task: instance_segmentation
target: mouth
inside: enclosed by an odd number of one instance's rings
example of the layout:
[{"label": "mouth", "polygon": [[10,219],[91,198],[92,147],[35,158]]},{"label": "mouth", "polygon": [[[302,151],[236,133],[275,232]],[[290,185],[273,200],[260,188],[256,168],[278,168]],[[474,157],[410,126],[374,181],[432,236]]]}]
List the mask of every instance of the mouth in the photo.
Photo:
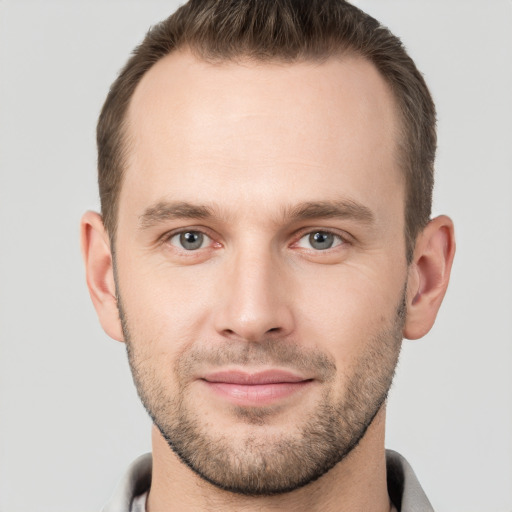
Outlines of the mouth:
[{"label": "mouth", "polygon": [[239,406],[258,406],[269,405],[283,400],[303,391],[313,383],[313,379],[304,377],[291,372],[275,369],[252,373],[236,370],[215,372],[207,375],[200,379],[210,391],[219,397]]}]

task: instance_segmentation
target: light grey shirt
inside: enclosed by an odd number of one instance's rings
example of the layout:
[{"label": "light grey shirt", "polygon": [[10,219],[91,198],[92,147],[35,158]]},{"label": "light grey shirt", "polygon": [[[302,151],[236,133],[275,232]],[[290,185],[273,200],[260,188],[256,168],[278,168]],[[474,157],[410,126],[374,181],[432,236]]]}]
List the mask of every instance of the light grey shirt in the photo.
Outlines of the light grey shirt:
[{"label": "light grey shirt", "polygon": [[[420,485],[409,463],[397,452],[386,450],[388,492],[392,502],[398,512],[434,512],[433,508]],[[104,508],[102,512],[145,512],[146,501],[151,482],[152,460],[151,454],[149,453],[140,457],[133,462],[120,482],[111,499]]]}]

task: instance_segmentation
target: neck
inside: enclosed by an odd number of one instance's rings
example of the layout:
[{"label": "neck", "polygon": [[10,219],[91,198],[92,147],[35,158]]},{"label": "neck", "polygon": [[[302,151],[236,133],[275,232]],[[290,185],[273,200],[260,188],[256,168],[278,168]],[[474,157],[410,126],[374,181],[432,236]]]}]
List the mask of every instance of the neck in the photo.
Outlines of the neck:
[{"label": "neck", "polygon": [[384,405],[375,418],[357,447],[342,461],[316,481],[294,491],[274,496],[245,496],[222,490],[203,480],[181,462],[170,448],[157,429],[153,427],[152,443],[153,447],[153,471],[151,488],[147,504],[147,512],[156,512],[164,510],[184,512],[202,510],[210,512],[259,511],[267,511],[327,512],[343,510],[364,510],[370,512],[389,512],[390,506],[386,478],[386,465],[384,443],[385,407]]}]

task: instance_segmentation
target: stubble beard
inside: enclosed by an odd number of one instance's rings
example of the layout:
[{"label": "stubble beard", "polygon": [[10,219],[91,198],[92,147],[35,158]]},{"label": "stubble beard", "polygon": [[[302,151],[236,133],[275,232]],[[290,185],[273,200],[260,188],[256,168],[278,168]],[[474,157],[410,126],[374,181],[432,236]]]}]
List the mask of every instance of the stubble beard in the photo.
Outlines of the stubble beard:
[{"label": "stubble beard", "polygon": [[[389,326],[370,339],[347,378],[341,398],[333,393],[333,384],[337,371],[333,358],[322,353],[273,339],[260,342],[238,342],[227,344],[220,349],[192,349],[181,354],[174,367],[174,377],[179,386],[174,394],[166,388],[147,358],[138,353],[136,347],[143,345],[132,340],[127,319],[119,299],[119,308],[130,366],[137,391],[146,410],[174,453],[192,470],[203,479],[221,489],[245,495],[260,496],[281,494],[295,490],[319,478],[341,461],[357,446],[386,400],[392,381],[400,352],[405,314],[405,292]],[[324,388],[321,399],[315,408],[292,430],[269,434],[267,422],[277,412],[271,407],[246,408],[233,406],[231,411],[237,421],[253,426],[241,440],[208,428],[200,411],[194,410],[189,399],[189,377],[197,365],[206,362],[213,364],[272,364],[311,372],[315,375],[321,375]]]}]

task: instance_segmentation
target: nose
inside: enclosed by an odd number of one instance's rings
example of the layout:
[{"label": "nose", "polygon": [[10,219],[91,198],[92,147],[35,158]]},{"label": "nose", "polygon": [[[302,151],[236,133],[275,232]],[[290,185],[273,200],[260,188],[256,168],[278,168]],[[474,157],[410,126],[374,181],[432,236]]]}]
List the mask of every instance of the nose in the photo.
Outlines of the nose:
[{"label": "nose", "polygon": [[271,254],[261,253],[256,255],[253,250],[250,255],[246,254],[236,255],[233,260],[226,264],[227,269],[219,279],[218,290],[218,299],[215,318],[215,330],[224,337],[255,342],[262,341],[271,337],[284,337],[290,334],[294,328],[294,320],[291,307],[292,292],[291,283],[287,283],[286,273]]}]

